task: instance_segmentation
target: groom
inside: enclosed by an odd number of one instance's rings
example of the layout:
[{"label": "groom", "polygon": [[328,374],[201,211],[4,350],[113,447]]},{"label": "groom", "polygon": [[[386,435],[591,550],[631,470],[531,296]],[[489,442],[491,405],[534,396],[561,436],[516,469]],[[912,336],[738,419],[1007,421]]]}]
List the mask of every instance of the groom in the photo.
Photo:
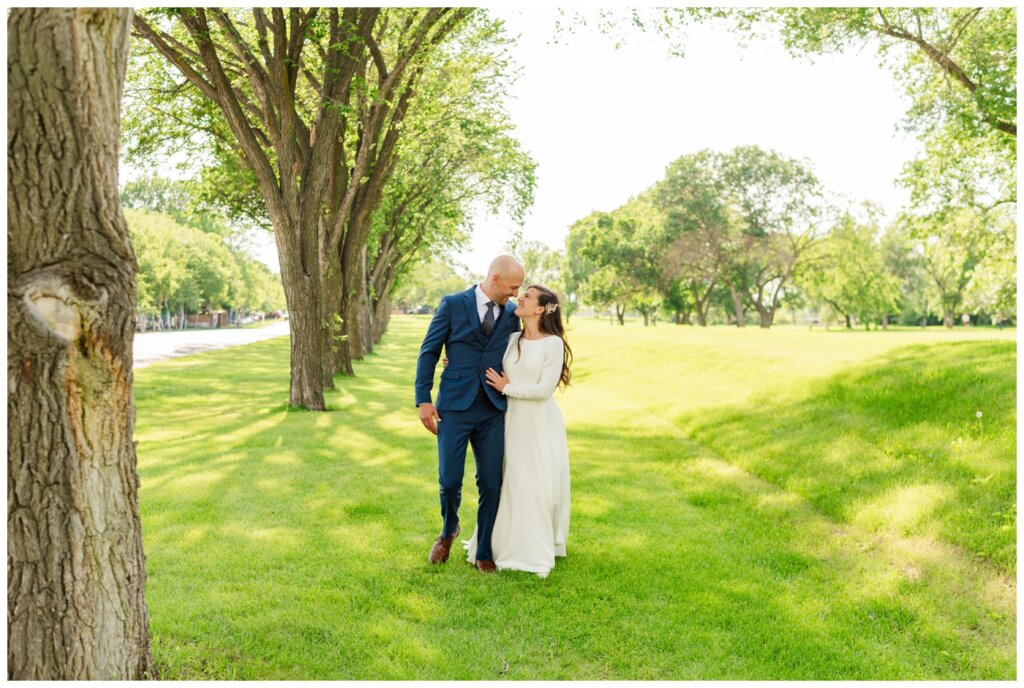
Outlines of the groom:
[{"label": "groom", "polygon": [[[510,335],[519,329],[519,321],[514,315],[515,305],[508,300],[517,295],[525,277],[523,266],[511,256],[500,256],[491,263],[486,280],[464,292],[443,297],[424,338],[417,362],[415,394],[421,423],[438,437],[440,501],[443,526],[430,551],[429,561],[434,564],[447,562],[453,541],[460,531],[458,515],[468,442],[472,445],[476,466],[476,482],[479,489],[477,569],[489,573],[495,571],[491,546],[491,539],[500,493],[504,455],[504,416],[507,406],[504,396],[485,383],[488,367],[501,372],[503,357]],[[430,399],[436,365],[444,346],[449,363],[442,373],[436,408]]]}]

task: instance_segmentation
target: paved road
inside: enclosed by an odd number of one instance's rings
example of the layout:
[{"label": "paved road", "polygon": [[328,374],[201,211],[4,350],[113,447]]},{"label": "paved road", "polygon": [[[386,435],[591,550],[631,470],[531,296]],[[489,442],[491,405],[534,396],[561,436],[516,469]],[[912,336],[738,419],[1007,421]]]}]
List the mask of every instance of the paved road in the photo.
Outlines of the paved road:
[{"label": "paved road", "polygon": [[280,321],[266,327],[253,329],[229,328],[209,330],[193,329],[182,331],[160,331],[135,334],[133,350],[135,368],[141,368],[158,361],[202,352],[247,344],[289,334],[289,321]]}]

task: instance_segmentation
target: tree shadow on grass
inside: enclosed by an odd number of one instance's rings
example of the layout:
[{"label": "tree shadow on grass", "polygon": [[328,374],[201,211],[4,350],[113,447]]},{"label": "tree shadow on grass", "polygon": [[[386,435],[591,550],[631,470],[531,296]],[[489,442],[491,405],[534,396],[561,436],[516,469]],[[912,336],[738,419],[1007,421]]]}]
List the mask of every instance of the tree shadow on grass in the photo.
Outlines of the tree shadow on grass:
[{"label": "tree shadow on grass", "polygon": [[809,395],[795,403],[778,404],[767,397],[711,417],[694,414],[679,419],[679,426],[690,439],[709,447],[731,463],[803,497],[830,518],[880,532],[937,536],[1013,573],[1016,559],[1016,348],[1014,342],[961,342],[901,349],[868,365],[848,370],[816,385]]},{"label": "tree shadow on grass", "polygon": [[[643,430],[610,433],[582,426],[573,431],[573,516],[587,525],[575,528],[575,563],[598,568],[597,583],[607,589],[626,585],[638,605],[660,601],[651,619],[667,619],[663,638],[647,637],[652,647],[695,642],[692,678],[840,678],[1011,677],[1015,666],[1015,589],[1012,578],[944,543],[924,537],[879,536],[875,532],[835,523],[798,495],[750,475],[703,446],[678,436],[652,435]],[[644,542],[634,559],[604,558],[631,538]],[[628,635],[646,636],[648,629],[637,626]]]},{"label": "tree shadow on grass", "polygon": [[[149,575],[147,589],[158,661],[171,678],[430,679],[1013,678],[1013,588],[991,570],[932,539],[845,525],[798,493],[753,477],[672,428],[570,425],[573,509],[568,555],[545,580],[517,571],[484,577],[462,560],[457,545],[447,565],[431,567],[425,557],[437,527],[436,446],[415,419],[410,390],[415,348],[400,346],[365,361],[359,377],[342,381],[328,397],[334,413],[291,413],[278,409],[287,384],[287,345],[269,342],[246,347],[246,355],[222,362],[223,352],[190,363],[190,376],[149,368],[139,387],[141,502]],[[469,457],[462,511],[465,529],[475,522],[475,494]]]}]

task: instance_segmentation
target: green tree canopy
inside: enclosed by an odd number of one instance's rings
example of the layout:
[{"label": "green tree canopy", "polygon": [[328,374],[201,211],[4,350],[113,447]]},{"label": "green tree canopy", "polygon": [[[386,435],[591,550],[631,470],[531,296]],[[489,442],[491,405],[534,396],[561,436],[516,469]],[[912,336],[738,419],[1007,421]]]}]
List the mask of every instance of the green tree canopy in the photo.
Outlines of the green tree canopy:
[{"label": "green tree canopy", "polygon": [[147,314],[184,311],[195,312],[201,309],[269,310],[282,308],[284,302],[280,279],[265,266],[239,251],[230,249],[221,237],[178,222],[170,216],[146,210],[126,209],[125,213],[139,264],[138,283],[138,309]]},{"label": "green tree canopy", "polygon": [[879,230],[874,224],[860,223],[847,212],[816,247],[816,263],[813,269],[803,271],[798,280],[799,285],[813,298],[825,302],[846,319],[846,327],[852,327],[852,317],[868,327],[870,323],[885,319],[897,309],[901,283],[887,268],[879,242]]}]

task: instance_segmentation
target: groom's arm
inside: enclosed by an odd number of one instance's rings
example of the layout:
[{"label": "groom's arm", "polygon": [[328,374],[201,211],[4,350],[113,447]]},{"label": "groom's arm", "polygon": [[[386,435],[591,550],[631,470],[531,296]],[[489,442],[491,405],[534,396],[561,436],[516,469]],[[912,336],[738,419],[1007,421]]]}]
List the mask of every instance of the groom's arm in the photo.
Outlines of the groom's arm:
[{"label": "groom's arm", "polygon": [[437,362],[440,356],[443,346],[451,331],[449,307],[446,298],[442,300],[429,326],[421,346],[417,362],[415,382],[415,394],[416,406],[426,403],[432,403],[431,391]]}]

